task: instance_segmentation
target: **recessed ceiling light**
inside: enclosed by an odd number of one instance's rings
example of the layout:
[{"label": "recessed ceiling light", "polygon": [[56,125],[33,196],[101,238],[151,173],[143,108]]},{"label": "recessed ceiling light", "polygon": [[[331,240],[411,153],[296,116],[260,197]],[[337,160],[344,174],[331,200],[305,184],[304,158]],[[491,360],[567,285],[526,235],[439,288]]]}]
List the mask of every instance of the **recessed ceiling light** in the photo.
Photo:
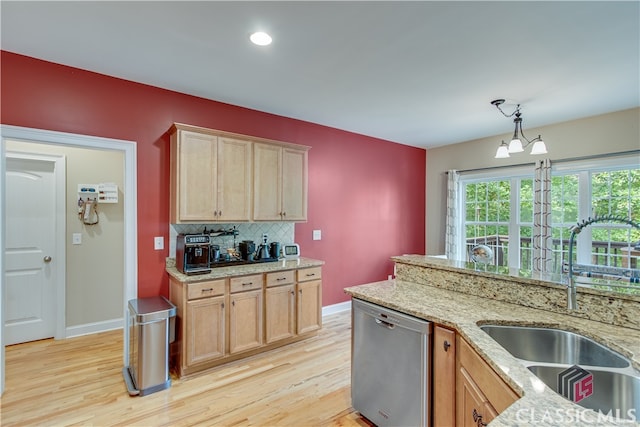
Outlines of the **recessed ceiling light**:
[{"label": "recessed ceiling light", "polygon": [[268,34],[264,32],[256,32],[250,35],[250,40],[255,44],[261,46],[265,46],[271,44],[272,40],[271,36]]}]

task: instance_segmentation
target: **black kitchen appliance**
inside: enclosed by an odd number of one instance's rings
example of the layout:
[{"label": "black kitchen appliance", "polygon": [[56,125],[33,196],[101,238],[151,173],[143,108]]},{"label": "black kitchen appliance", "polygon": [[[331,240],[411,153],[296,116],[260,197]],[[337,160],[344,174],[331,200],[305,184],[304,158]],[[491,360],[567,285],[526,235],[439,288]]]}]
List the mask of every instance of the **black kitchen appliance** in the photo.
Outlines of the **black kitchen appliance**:
[{"label": "black kitchen appliance", "polygon": [[209,249],[209,263],[212,264],[220,261],[221,260],[220,247],[218,244],[212,244],[211,242]]},{"label": "black kitchen appliance", "polygon": [[205,274],[210,272],[209,264],[210,236],[203,234],[180,234],[177,236],[176,253],[176,268],[181,272],[188,275],[199,274]]},{"label": "black kitchen appliance", "polygon": [[239,248],[240,254],[242,259],[246,261],[250,261],[253,259],[253,255],[255,251],[255,244],[253,241],[249,240],[244,240],[239,243]]},{"label": "black kitchen appliance", "polygon": [[269,249],[270,257],[273,258],[277,259],[279,258],[281,254],[280,243],[278,242],[271,242],[269,245]]}]

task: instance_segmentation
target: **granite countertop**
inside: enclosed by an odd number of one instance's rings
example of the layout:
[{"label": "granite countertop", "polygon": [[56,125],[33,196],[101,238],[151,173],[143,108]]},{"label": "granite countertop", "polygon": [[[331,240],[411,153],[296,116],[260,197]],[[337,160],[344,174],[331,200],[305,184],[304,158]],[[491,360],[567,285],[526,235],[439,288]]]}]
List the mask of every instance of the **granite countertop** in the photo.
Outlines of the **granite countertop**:
[{"label": "granite countertop", "polygon": [[320,266],[324,264],[324,261],[301,257],[300,258],[291,260],[282,260],[273,262],[269,262],[221,267],[212,268],[211,272],[207,274],[188,275],[184,274],[177,270],[174,258],[167,258],[166,263],[166,271],[170,276],[183,283],[191,283],[219,279],[228,277],[255,274],[261,273],[304,268]]},{"label": "granite countertop", "polygon": [[541,426],[578,425],[590,426],[629,425],[634,423],[598,418],[597,414],[572,403],[549,389],[521,363],[479,328],[483,324],[513,324],[550,327],[568,330],[588,336],[595,337],[597,341],[619,352],[629,358],[636,369],[640,369],[640,330],[615,326],[600,322],[518,305],[454,291],[400,280],[389,280],[346,288],[345,292],[353,297],[361,299],[425,319],[453,329],[468,341],[488,364],[522,397],[496,418],[490,425],[494,426],[535,425]]},{"label": "granite countertop", "polygon": [[[391,257],[392,261],[418,266],[435,268],[452,272],[473,273],[473,275],[488,278],[497,278],[520,284],[525,284],[537,286],[542,286],[565,290],[569,284],[567,274],[545,273],[503,266],[499,266],[455,260],[438,257],[422,255],[403,255]],[[591,287],[578,286],[577,292],[581,293],[607,297],[612,295],[612,290],[598,289]],[[633,295],[614,291],[613,295],[617,297],[636,301],[640,301],[640,296]],[[604,288],[608,285],[615,285],[617,281],[610,279],[597,279],[593,282],[599,284]]]}]

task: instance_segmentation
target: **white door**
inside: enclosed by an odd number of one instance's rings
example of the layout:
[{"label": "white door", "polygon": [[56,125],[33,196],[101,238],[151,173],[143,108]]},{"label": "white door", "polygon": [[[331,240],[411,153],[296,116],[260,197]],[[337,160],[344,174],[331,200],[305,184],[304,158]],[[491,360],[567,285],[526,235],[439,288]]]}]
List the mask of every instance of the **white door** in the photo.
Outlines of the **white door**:
[{"label": "white door", "polygon": [[53,337],[56,332],[56,269],[65,267],[59,265],[55,251],[56,243],[56,161],[7,153],[6,162],[6,189],[5,198],[6,220],[6,247],[5,258],[6,262],[4,316],[5,321],[4,334],[5,345]]}]

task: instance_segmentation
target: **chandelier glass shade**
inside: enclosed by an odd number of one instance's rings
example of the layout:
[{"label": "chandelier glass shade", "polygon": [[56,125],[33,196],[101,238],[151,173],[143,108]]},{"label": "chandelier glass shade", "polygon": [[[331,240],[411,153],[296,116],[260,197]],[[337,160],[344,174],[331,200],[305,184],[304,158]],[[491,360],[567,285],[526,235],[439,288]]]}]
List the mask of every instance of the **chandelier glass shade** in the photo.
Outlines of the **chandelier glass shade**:
[{"label": "chandelier glass shade", "polygon": [[507,114],[499,107],[506,101],[503,99],[498,99],[491,102],[505,117],[510,117],[515,116],[514,121],[515,128],[513,136],[508,146],[503,139],[496,152],[495,158],[508,158],[512,154],[522,152],[528,147],[532,145],[530,154],[535,155],[543,154],[547,153],[546,146],[540,134],[539,136],[530,140],[524,134],[522,128],[522,120],[520,108],[520,104],[518,104],[515,110],[511,114]]}]

